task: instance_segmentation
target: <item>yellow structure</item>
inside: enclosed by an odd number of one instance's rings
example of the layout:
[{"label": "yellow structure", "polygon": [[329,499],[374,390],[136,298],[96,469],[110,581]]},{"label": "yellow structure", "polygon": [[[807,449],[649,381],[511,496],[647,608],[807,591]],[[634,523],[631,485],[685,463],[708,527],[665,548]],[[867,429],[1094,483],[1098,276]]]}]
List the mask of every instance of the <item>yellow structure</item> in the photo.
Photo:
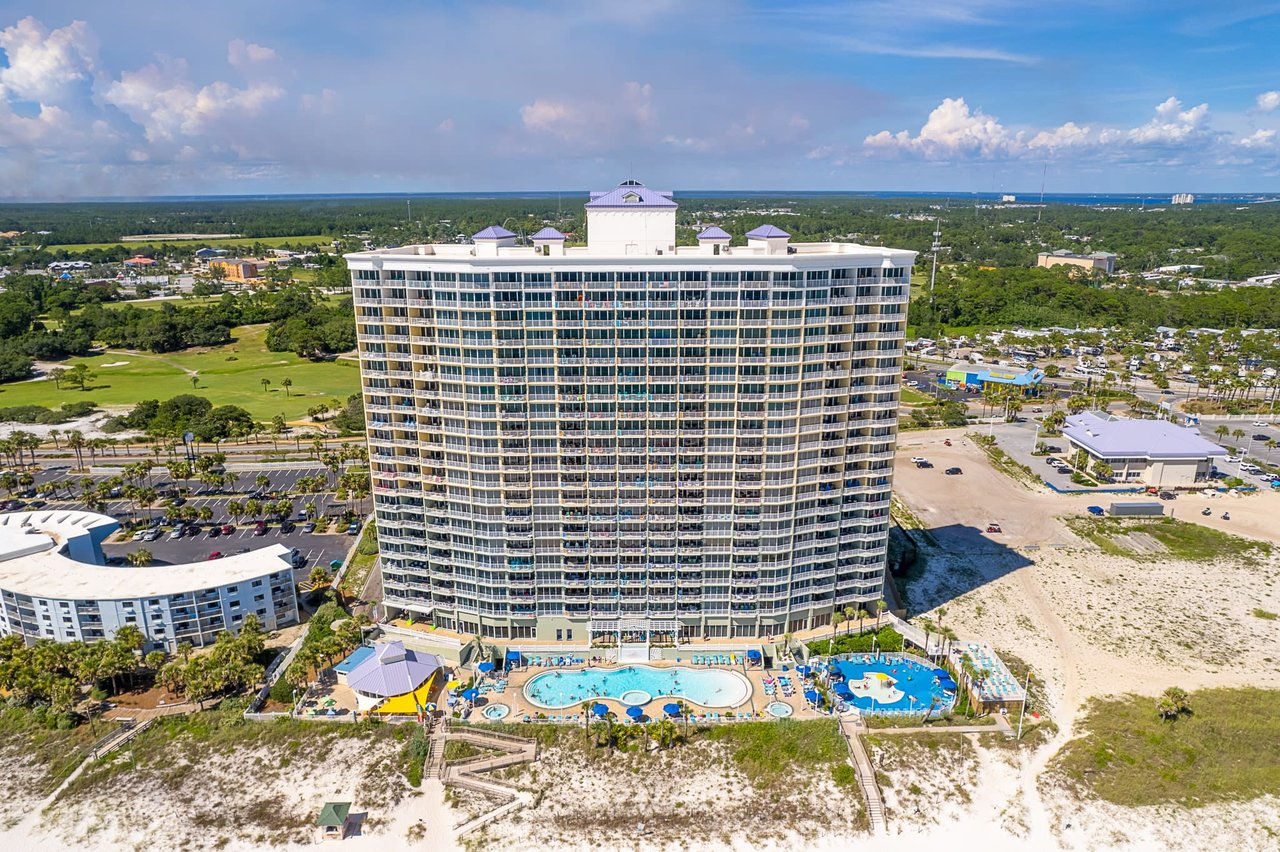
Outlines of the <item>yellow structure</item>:
[{"label": "yellow structure", "polygon": [[420,687],[413,692],[391,697],[379,706],[371,710],[369,714],[388,715],[415,715],[425,708],[429,702],[438,671],[430,676]]},{"label": "yellow structure", "polygon": [[255,280],[259,277],[259,265],[257,261],[242,259],[217,259],[209,261],[209,271],[221,270],[224,280],[243,283],[248,281]]}]

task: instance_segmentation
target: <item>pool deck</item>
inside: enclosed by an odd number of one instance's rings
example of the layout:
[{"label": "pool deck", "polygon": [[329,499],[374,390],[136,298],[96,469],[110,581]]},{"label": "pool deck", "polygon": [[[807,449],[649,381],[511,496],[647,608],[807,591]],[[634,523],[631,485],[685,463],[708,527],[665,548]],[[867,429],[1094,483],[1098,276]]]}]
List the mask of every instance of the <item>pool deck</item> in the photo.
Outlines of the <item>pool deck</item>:
[{"label": "pool deck", "polygon": [[[792,671],[782,672],[776,669],[764,670],[758,667],[694,665],[688,662],[666,660],[632,664],[602,663],[557,667],[526,667],[507,673],[508,684],[502,693],[490,692],[481,697],[481,703],[466,717],[469,722],[483,722],[482,709],[488,703],[507,704],[513,710],[505,721],[520,721],[527,715],[533,720],[540,713],[546,716],[578,716],[577,723],[584,723],[580,704],[558,710],[539,707],[528,700],[524,693],[524,685],[535,676],[554,671],[573,671],[592,667],[608,669],[624,668],[629,665],[643,665],[663,669],[683,667],[698,670],[718,669],[734,671],[745,676],[751,685],[751,692],[746,701],[733,708],[709,708],[684,699],[685,704],[700,720],[710,714],[719,714],[720,720],[752,719],[775,720],[764,709],[775,700],[789,705],[793,711],[791,719],[824,718],[823,714],[812,709],[803,698],[799,676]],[[763,678],[780,674],[789,674],[797,686],[795,694],[788,698],[781,695],[765,696]],[[663,719],[662,706],[673,699],[657,697],[643,706],[646,720]],[[617,719],[625,721],[627,705],[613,699],[601,698],[592,701],[608,706]]]}]

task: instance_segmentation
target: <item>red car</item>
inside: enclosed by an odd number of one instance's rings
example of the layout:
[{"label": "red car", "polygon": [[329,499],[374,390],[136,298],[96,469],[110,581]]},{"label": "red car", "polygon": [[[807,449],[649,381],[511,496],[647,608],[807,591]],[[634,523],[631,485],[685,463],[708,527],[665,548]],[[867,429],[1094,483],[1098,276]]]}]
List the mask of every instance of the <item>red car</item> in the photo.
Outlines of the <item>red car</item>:
[{"label": "red car", "polygon": [[231,524],[225,524],[221,526],[221,531],[222,535],[231,535],[235,531],[235,527]]},{"label": "red car", "polygon": [[212,551],[207,558],[207,561],[210,561],[218,559],[223,558],[224,554],[220,551]]}]

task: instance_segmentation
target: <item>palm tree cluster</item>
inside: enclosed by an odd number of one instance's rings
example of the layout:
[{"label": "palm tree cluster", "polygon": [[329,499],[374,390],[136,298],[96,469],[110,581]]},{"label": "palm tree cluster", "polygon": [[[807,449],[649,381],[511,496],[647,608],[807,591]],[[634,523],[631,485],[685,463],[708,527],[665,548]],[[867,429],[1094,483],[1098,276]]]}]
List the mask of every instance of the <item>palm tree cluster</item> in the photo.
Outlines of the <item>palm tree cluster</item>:
[{"label": "palm tree cluster", "polygon": [[[306,636],[293,661],[283,674],[283,678],[293,686],[302,689],[322,670],[332,666],[362,643],[364,632],[372,623],[363,613],[350,617],[336,602],[328,601],[320,606],[312,617]],[[332,626],[339,621],[337,629]]]},{"label": "palm tree cluster", "polygon": [[136,626],[126,625],[118,630],[113,640],[90,643],[41,640],[28,647],[19,635],[0,636],[0,690],[7,692],[10,702],[27,706],[46,706],[60,719],[69,718],[91,690],[100,689],[116,695],[124,684],[132,685],[143,671],[154,672],[163,665],[166,655],[160,650],[142,656],[139,652],[143,644],[143,635]]},{"label": "palm tree cluster", "polygon": [[204,653],[192,657],[190,645],[179,646],[181,659],[170,660],[156,672],[156,683],[173,693],[179,694],[203,707],[203,702],[216,696],[228,694],[252,687],[263,679],[264,669],[257,661],[263,651],[266,637],[257,615],[251,614],[245,618],[238,634],[224,631],[219,634],[214,644]]},{"label": "palm tree cluster", "polygon": [[1179,687],[1174,686],[1166,689],[1156,703],[1157,714],[1164,720],[1175,720],[1184,715],[1188,715],[1192,712],[1190,704],[1190,696],[1185,690]]},{"label": "palm tree cluster", "polygon": [[[21,467],[28,465],[34,466],[36,462],[35,451],[41,446],[41,440],[33,433],[21,430],[17,430],[0,439],[0,456],[3,456],[10,466]],[[29,463],[26,459],[29,452]]]}]

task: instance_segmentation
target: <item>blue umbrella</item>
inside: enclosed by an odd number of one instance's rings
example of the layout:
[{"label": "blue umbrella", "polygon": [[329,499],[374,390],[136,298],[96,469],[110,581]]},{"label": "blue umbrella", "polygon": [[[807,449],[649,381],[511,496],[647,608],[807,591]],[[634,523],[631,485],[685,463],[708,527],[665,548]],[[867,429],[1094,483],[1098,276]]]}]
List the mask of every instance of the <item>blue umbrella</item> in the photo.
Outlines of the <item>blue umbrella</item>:
[{"label": "blue umbrella", "polygon": [[940,678],[950,678],[950,673],[945,669],[937,668],[932,671],[933,676]]},{"label": "blue umbrella", "polygon": [[597,703],[592,706],[592,712],[597,716],[604,717],[609,711],[608,706],[601,703]]},{"label": "blue umbrella", "polygon": [[942,689],[947,690],[954,690],[957,685],[955,681],[949,678],[944,679],[940,679],[939,684]]},{"label": "blue umbrella", "polygon": [[806,676],[810,674],[812,670],[809,666],[805,666],[797,666],[796,671],[799,675]]},{"label": "blue umbrella", "polygon": [[680,705],[673,703],[668,703],[663,706],[663,712],[668,715],[680,715],[681,711]]},{"label": "blue umbrella", "polygon": [[493,671],[495,667],[493,663],[488,661],[484,661],[477,666],[477,670],[482,673],[488,673]]},{"label": "blue umbrella", "polygon": [[833,690],[837,695],[842,697],[846,696],[850,696],[853,694],[851,688],[845,683],[841,682],[833,685]]},{"label": "blue umbrella", "polygon": [[462,698],[467,701],[474,701],[478,697],[479,693],[477,689],[467,689],[460,694]]},{"label": "blue umbrella", "polygon": [[806,690],[804,694],[805,699],[811,703],[815,704],[819,701],[820,695],[816,690]]},{"label": "blue umbrella", "polygon": [[640,719],[643,715],[643,709],[638,706],[632,706],[627,708],[626,712],[629,717],[636,720]]},{"label": "blue umbrella", "polygon": [[751,660],[757,660],[761,659],[761,652],[753,649],[747,651],[747,658]]}]

